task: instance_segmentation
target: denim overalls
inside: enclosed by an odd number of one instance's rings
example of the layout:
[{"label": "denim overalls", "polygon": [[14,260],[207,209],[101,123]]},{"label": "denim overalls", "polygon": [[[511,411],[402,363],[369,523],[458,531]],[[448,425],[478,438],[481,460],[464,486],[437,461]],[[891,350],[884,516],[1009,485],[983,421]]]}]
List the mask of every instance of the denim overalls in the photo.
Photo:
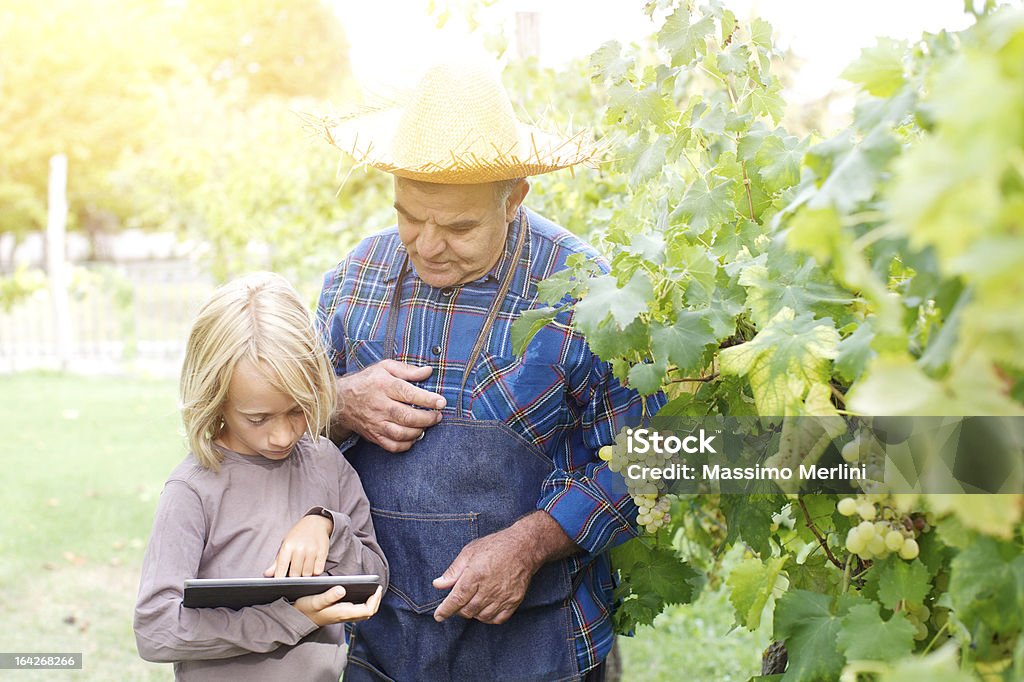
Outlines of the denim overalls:
[{"label": "denim overalls", "polygon": [[[535,509],[543,481],[554,468],[553,460],[502,422],[467,419],[461,389],[454,417],[448,414],[406,453],[393,454],[361,438],[345,455],[359,474],[369,502],[377,538],[390,564],[390,584],[377,615],[353,628],[345,682],[396,680],[400,682],[442,682],[448,680],[513,680],[550,682],[579,679],[570,610],[573,589],[567,560],[548,563],[535,575],[520,607],[505,624],[493,625],[455,615],[438,624],[432,614],[449,592],[436,589],[430,583],[444,572],[466,544],[476,538],[499,531]],[[461,377],[463,390],[505,297],[515,270],[512,266],[504,278]],[[388,358],[394,355],[398,305],[405,262],[392,296],[384,352]],[[524,214],[514,251],[517,264],[530,228]]]}]

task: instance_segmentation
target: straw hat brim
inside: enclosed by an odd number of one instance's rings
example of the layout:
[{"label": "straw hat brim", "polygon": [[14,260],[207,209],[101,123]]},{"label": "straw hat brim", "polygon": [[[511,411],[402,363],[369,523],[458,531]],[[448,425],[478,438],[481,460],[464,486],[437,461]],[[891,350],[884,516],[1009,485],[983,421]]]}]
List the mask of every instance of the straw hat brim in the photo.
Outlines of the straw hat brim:
[{"label": "straw hat brim", "polygon": [[425,182],[445,184],[478,184],[538,175],[581,164],[595,166],[599,150],[585,130],[564,136],[517,121],[517,142],[505,148],[485,144],[482,152],[480,140],[466,140],[464,148],[471,151],[450,150],[445,158],[439,158],[413,165],[399,163],[392,155],[393,143],[404,111],[400,103],[367,108],[356,113],[339,117],[305,117],[307,124],[330,143],[353,158],[358,165],[368,166],[402,177]]}]

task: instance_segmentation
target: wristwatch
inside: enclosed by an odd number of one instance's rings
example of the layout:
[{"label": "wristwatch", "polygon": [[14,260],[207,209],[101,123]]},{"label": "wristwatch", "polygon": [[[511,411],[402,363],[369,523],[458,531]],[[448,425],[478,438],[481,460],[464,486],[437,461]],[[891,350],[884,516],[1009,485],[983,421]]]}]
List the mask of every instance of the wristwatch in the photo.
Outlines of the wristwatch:
[{"label": "wristwatch", "polygon": [[333,525],[333,516],[330,511],[325,508],[321,506],[317,506],[310,509],[304,516],[316,515],[324,517],[332,521]]}]

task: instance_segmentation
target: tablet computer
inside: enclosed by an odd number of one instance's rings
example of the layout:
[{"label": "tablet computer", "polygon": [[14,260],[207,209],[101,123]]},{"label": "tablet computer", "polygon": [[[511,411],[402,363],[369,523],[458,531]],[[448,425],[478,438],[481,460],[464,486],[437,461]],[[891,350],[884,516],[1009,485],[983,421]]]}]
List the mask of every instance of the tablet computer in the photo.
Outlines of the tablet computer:
[{"label": "tablet computer", "polygon": [[224,607],[237,609],[247,606],[271,603],[283,597],[291,602],[303,597],[322,593],[334,586],[341,585],[347,592],[340,601],[363,604],[376,590],[380,583],[379,575],[349,575],[288,578],[187,579],[184,586],[184,606],[192,608],[211,607]]}]

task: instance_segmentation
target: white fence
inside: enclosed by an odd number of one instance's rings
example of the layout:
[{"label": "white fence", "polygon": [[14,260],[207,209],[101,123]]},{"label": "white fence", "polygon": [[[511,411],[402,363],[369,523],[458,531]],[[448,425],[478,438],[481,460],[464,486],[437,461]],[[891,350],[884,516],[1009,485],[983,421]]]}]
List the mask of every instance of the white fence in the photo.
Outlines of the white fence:
[{"label": "white fence", "polygon": [[[140,374],[173,378],[179,370],[188,328],[199,306],[213,288],[213,282],[193,262],[177,260],[79,265],[74,271],[70,293],[70,355],[66,369],[75,373],[102,374]],[[61,368],[60,340],[56,329],[50,290],[41,290],[9,311],[0,310],[0,372]]]}]

